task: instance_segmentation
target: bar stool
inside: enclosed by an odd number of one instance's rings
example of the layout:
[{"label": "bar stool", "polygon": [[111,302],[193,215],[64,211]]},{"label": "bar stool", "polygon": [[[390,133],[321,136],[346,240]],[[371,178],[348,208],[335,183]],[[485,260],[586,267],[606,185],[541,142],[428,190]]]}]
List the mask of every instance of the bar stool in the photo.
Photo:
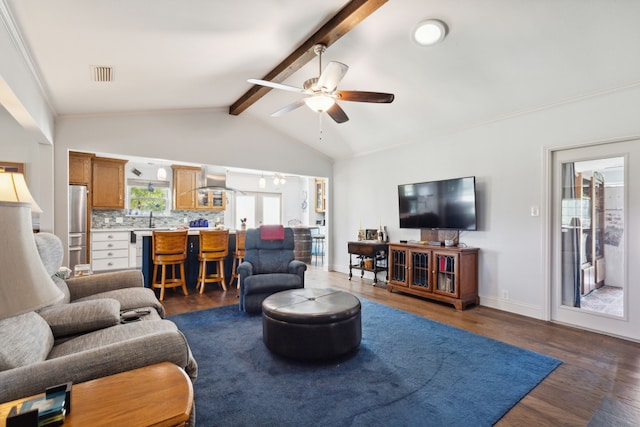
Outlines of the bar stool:
[{"label": "bar stool", "polygon": [[312,236],[313,240],[315,256],[315,264],[317,267],[318,256],[320,253],[321,257],[321,261],[322,259],[321,265],[325,264],[324,263],[324,249],[325,235],[319,234],[315,234]]},{"label": "bar stool", "polygon": [[[154,266],[153,271],[152,288],[160,288],[160,302],[164,297],[165,288],[172,288],[181,287],[184,295],[188,295],[184,265],[187,253],[187,248],[188,231],[152,231],[152,258]],[[170,266],[171,277],[167,278],[167,266]],[[158,267],[161,266],[161,276],[158,280]]]},{"label": "bar stool", "polygon": [[[200,294],[204,293],[206,283],[220,283],[223,290],[227,290],[224,273],[224,261],[228,254],[228,246],[229,230],[202,230],[200,233],[199,256],[200,266],[199,265],[198,284],[197,286],[200,290]],[[216,273],[207,273],[207,262],[216,262]]]},{"label": "bar stool", "polygon": [[231,286],[236,279],[237,288],[239,288],[239,276],[237,272],[237,268],[240,263],[244,260],[245,252],[245,244],[246,230],[236,230],[236,248],[234,254],[232,269],[232,277],[230,283]]}]

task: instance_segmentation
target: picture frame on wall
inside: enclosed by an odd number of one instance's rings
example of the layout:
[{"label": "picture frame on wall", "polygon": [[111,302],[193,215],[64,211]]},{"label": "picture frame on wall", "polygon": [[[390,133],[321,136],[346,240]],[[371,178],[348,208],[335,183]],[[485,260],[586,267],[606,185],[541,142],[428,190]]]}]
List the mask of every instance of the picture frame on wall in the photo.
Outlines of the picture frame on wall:
[{"label": "picture frame on wall", "polygon": [[0,161],[0,173],[3,172],[7,172],[22,173],[24,176],[24,171],[25,167],[24,163],[8,162],[4,161]]}]

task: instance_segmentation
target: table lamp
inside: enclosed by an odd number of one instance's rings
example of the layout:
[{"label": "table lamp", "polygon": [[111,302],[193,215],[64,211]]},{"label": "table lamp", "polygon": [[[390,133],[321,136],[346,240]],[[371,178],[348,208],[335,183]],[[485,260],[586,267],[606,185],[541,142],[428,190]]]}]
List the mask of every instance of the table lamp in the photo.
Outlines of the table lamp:
[{"label": "table lamp", "polygon": [[44,267],[35,243],[32,226],[31,212],[43,212],[32,197],[22,174],[18,173],[1,172],[0,177],[0,246],[2,250],[0,257],[0,320],[35,310],[55,303],[61,300],[64,295],[54,283]]}]

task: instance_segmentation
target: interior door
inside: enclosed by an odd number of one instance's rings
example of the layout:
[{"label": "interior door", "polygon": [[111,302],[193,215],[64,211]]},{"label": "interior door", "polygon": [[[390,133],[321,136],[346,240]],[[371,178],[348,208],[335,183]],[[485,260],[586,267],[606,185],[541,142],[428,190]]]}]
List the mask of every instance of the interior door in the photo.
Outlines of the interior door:
[{"label": "interior door", "polygon": [[[556,151],[552,153],[551,249],[551,316],[552,320],[608,334],[640,340],[640,312],[637,308],[640,302],[640,263],[628,261],[640,259],[640,244],[630,236],[638,236],[640,221],[640,198],[637,184],[640,180],[640,140],[631,140]],[[599,296],[610,289],[620,298],[617,302]]]}]

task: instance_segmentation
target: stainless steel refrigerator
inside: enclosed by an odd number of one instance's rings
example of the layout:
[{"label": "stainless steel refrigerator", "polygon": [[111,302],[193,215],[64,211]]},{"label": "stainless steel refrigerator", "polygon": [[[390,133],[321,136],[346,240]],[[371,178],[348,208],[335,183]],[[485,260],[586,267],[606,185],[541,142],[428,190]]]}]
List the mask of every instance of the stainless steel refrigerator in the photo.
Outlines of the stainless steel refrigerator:
[{"label": "stainless steel refrigerator", "polygon": [[87,237],[87,187],[80,185],[69,185],[69,252],[68,256],[69,264],[69,268],[73,271],[76,264],[85,264],[87,261],[86,247]]}]

